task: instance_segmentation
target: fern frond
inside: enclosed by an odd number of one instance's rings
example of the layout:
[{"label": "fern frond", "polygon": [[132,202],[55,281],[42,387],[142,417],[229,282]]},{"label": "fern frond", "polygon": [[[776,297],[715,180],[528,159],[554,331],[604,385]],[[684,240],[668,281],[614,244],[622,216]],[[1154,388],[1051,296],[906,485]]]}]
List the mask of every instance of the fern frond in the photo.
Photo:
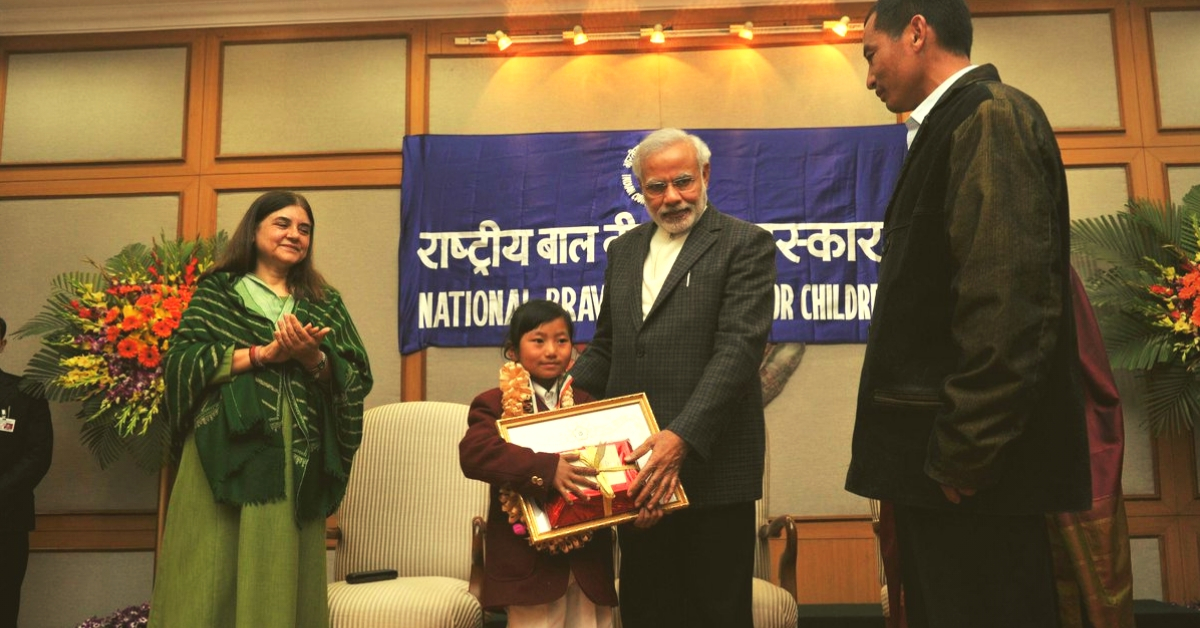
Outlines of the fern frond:
[{"label": "fern frond", "polygon": [[85,402],[77,417],[83,420],[80,430],[81,441],[92,454],[102,469],[106,469],[119,460],[124,448],[124,443],[118,432],[110,422],[94,418],[100,409],[100,401],[94,398]]},{"label": "fern frond", "polygon": [[1200,413],[1200,380],[1193,371],[1179,366],[1171,366],[1145,371],[1143,377],[1145,385],[1146,425],[1153,434],[1180,433],[1191,429],[1194,424],[1192,417]]}]

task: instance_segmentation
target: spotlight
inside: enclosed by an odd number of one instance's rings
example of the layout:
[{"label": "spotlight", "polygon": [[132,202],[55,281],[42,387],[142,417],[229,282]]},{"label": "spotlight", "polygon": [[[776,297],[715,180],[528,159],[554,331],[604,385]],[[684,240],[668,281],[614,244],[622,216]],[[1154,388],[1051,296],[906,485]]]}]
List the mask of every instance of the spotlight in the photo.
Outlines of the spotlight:
[{"label": "spotlight", "polygon": [[741,25],[730,25],[730,32],[736,34],[741,38],[747,40],[753,40],[754,36],[753,27],[753,22],[748,21]]},{"label": "spotlight", "polygon": [[588,35],[583,30],[582,26],[576,25],[572,31],[563,31],[563,38],[571,40],[575,46],[586,44],[589,40]]},{"label": "spotlight", "polygon": [[656,24],[650,38],[651,43],[657,44],[661,44],[665,42],[665,35],[661,24]]},{"label": "spotlight", "polygon": [[497,30],[494,34],[488,34],[486,37],[487,41],[491,42],[495,42],[499,50],[503,51],[512,45],[512,39],[501,30]]},{"label": "spotlight", "polygon": [[848,27],[850,19],[848,16],[842,16],[838,21],[823,21],[823,29],[830,30],[841,37],[845,37],[848,31]]}]

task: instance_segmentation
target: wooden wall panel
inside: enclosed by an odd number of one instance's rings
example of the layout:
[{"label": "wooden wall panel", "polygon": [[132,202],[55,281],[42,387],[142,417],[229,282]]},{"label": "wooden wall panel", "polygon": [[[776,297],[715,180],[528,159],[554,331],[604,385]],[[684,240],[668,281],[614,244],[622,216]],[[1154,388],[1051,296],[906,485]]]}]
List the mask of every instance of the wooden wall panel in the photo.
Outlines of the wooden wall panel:
[{"label": "wooden wall panel", "polygon": [[[799,604],[876,603],[880,601],[880,585],[876,569],[876,543],[869,518],[860,517],[842,518],[826,518],[811,517],[797,519],[797,565],[796,578]],[[771,565],[777,565],[784,543],[782,539],[770,539]]]},{"label": "wooden wall panel", "polygon": [[[219,193],[281,187],[339,189],[399,186],[403,161],[398,149],[355,151],[344,148],[307,154],[221,155],[222,49],[227,45],[390,38],[407,40],[404,128],[407,133],[426,133],[441,112],[431,104],[431,94],[440,89],[430,65],[451,60],[500,67],[517,56],[557,56],[540,65],[594,64],[589,54],[626,55],[650,52],[685,64],[727,49],[760,50],[757,69],[784,67],[768,62],[783,53],[778,48],[830,43],[849,67],[860,68],[857,35],[838,41],[819,34],[759,38],[752,49],[729,39],[674,40],[658,50],[642,40],[600,42],[579,50],[562,43],[498,53],[494,48],[455,46],[454,37],[487,33],[499,27],[523,33],[564,30],[579,22],[597,30],[618,30],[632,24],[662,22],[684,27],[717,27],[750,19],[759,25],[806,21],[844,12],[860,20],[870,2],[778,6],[598,14],[206,29],[138,33],[0,38],[0,107],[5,93],[8,59],[12,54],[184,46],[188,52],[182,157],[170,160],[111,163],[0,165],[0,199],[171,193],[179,196],[178,232],[186,235],[211,234],[216,226]],[[1058,129],[1066,163],[1077,168],[1125,169],[1131,195],[1161,199],[1178,194],[1176,179],[1187,180],[1200,161],[1200,129],[1160,121],[1153,27],[1156,11],[1196,11],[1195,0],[969,0],[976,15],[1045,23],[1072,23],[1073,16],[1109,16],[1112,34],[1101,65],[1117,75],[1112,88],[1106,78],[1104,119]],[[1129,501],[1130,523],[1136,537],[1161,539],[1163,595],[1174,602],[1196,599],[1200,583],[1196,528],[1197,502],[1194,438],[1190,435],[1155,438],[1136,444],[1147,481]],[[861,511],[824,514],[802,521],[799,577],[804,602],[873,602],[879,600],[873,537]],[[69,550],[83,545],[100,550],[146,547],[144,514],[133,514],[134,522],[65,511],[45,520],[46,532],[35,535],[38,551]],[[814,515],[810,507],[855,511],[857,499],[820,498],[815,507],[801,480],[811,474],[812,453],[786,444],[805,438],[773,430],[773,490],[787,491],[787,498],[772,501],[799,515]],[[454,375],[448,363],[428,368],[426,351],[401,358],[400,397],[415,400],[430,394],[466,395],[444,379]],[[785,102],[777,113],[782,125],[792,115],[796,126],[806,126],[806,113]],[[832,410],[838,421],[851,421],[848,406]],[[837,463],[821,462],[831,470],[826,484],[838,475]],[[686,68],[693,78],[708,78],[701,69]],[[1112,126],[1114,98],[1119,124]]]},{"label": "wooden wall panel", "polygon": [[112,512],[53,514],[38,514],[36,520],[36,530],[31,534],[30,541],[31,549],[35,551],[102,551],[125,550],[154,550],[156,545],[157,515],[152,511]]},{"label": "wooden wall panel", "polygon": [[58,52],[30,52],[8,55],[3,141],[0,145],[0,161],[6,164],[35,164],[118,161],[182,160],[188,78],[188,49],[183,46],[144,49]]},{"label": "wooden wall panel", "polygon": [[222,47],[221,126],[219,154],[223,156],[399,151],[404,134],[407,79],[407,42],[401,38],[380,38],[268,43],[227,43]]}]

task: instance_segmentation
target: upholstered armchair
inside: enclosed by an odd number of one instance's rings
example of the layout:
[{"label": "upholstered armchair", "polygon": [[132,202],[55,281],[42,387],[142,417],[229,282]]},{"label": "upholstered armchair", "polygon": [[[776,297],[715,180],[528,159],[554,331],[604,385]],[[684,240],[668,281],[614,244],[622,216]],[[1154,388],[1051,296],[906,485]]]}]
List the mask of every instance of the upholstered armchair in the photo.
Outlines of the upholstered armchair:
[{"label": "upholstered armchair", "polygon": [[[753,587],[754,628],[795,628],[798,620],[796,573],[797,563],[797,534],[794,520],[787,515],[771,518],[768,503],[769,494],[770,458],[768,441],[766,465],[763,482],[763,497],[756,502],[756,510],[758,525],[758,540]],[[772,565],[769,544],[769,539],[778,537],[781,533],[784,539],[784,547],[777,564]],[[772,574],[779,580],[779,586],[770,581]]]},{"label": "upholstered armchair", "polygon": [[[755,628],[791,628],[797,625],[798,611],[796,580],[796,558],[797,536],[794,522],[788,514],[768,520],[760,513],[759,520],[763,522],[759,530],[759,542],[755,576],[753,583],[753,624]],[[770,582],[770,556],[768,541],[781,533],[785,534],[785,547],[775,568],[780,585]]]},{"label": "upholstered armchair", "polygon": [[[883,539],[884,535],[882,529],[884,525],[894,526],[894,521],[889,514],[889,521],[883,522],[883,505],[879,500],[868,498],[871,515],[872,527],[874,533],[877,564],[878,568],[878,578],[880,586],[880,598],[883,616],[887,618],[891,618],[892,604],[890,599],[887,573],[887,564],[884,558]],[[896,606],[897,612],[903,612],[902,601],[898,599]],[[894,538],[894,532],[889,535]]]},{"label": "upholstered armchair", "polygon": [[[346,496],[339,512],[339,527],[333,581],[328,587],[331,628],[403,627],[408,628],[476,628],[483,625],[483,612],[470,582],[482,582],[482,522],[487,513],[488,485],[464,478],[458,463],[458,443],[467,426],[467,405],[435,402],[403,402],[372,408],[364,416],[363,441],[353,465]],[[347,573],[395,568],[399,578],[348,585]]]}]

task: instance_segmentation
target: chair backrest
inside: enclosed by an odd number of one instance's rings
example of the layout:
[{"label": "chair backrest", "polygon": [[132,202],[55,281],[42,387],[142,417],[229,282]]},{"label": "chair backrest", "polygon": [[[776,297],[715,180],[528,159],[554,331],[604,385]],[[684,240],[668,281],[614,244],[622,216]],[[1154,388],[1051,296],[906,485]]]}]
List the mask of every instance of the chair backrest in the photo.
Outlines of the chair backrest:
[{"label": "chair backrest", "polygon": [[339,511],[340,536],[335,559],[335,578],[340,580],[352,571],[389,568],[398,570],[399,576],[444,576],[468,580],[471,564],[472,520],[475,516],[486,517],[488,485],[464,477],[458,462],[458,443],[467,428],[468,405],[438,402],[402,402],[380,406],[365,412],[362,443],[354,461],[345,498]]}]

